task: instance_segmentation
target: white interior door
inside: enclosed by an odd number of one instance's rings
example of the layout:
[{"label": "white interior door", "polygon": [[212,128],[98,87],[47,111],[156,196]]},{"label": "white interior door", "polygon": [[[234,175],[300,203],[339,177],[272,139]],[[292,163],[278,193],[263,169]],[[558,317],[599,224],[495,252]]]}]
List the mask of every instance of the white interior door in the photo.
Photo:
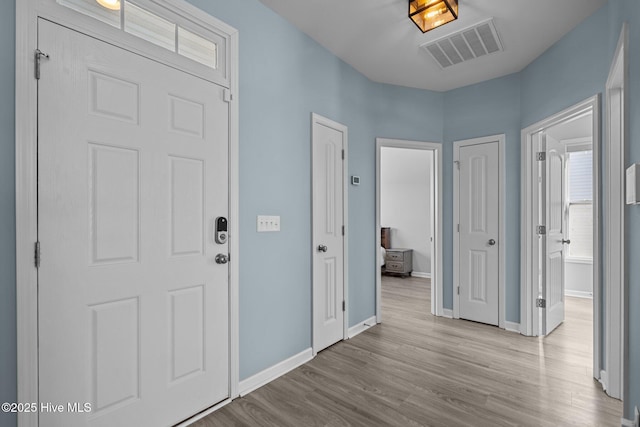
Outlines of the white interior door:
[{"label": "white interior door", "polygon": [[461,318],[493,325],[499,325],[499,277],[500,211],[500,181],[499,177],[500,159],[499,143],[496,141],[463,146],[459,148],[459,243],[459,313]]},{"label": "white interior door", "polygon": [[545,335],[551,332],[564,321],[564,295],[565,221],[565,176],[564,172],[565,158],[565,148],[561,143],[549,135],[543,134],[540,140],[544,148],[540,151],[546,151],[546,161],[541,162],[541,190],[544,221],[540,223],[545,225],[547,233],[542,235],[541,244],[543,249],[542,264],[542,298],[545,302],[543,310],[542,323],[542,334]]},{"label": "white interior door", "polygon": [[228,266],[214,262],[217,253],[228,254],[227,244],[214,243],[214,218],[228,216],[228,109],[222,87],[41,19],[39,24],[39,48],[51,56],[43,64],[39,83],[38,224],[42,253],[38,284],[39,316],[39,401],[90,403],[91,413],[41,412],[40,421],[42,426],[171,426],[229,396]]},{"label": "white interior door", "polygon": [[344,253],[343,178],[343,152],[346,140],[346,127],[314,114],[312,127],[313,235],[313,350],[317,352],[344,338]]}]

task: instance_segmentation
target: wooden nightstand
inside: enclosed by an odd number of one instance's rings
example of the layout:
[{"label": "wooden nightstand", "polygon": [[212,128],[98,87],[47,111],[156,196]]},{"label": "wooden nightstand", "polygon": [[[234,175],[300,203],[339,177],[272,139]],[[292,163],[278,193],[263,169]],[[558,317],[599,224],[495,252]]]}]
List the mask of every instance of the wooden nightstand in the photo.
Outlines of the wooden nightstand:
[{"label": "wooden nightstand", "polygon": [[412,257],[413,249],[408,249],[395,248],[386,250],[385,265],[385,274],[397,274],[405,276],[411,276],[412,268]]}]

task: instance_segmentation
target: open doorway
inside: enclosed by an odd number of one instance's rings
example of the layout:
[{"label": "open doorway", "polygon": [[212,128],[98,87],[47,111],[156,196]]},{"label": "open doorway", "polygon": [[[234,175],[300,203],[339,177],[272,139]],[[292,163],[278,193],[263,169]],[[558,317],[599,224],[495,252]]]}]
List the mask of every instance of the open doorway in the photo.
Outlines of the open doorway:
[{"label": "open doorway", "polygon": [[382,147],[380,155],[380,194],[381,244],[380,253],[382,289],[382,308],[384,313],[390,306],[402,311],[404,301],[420,301],[420,306],[426,310],[430,308],[431,282],[432,229],[431,224],[431,175],[433,168],[433,153],[428,150],[392,147]]},{"label": "open doorway", "polygon": [[441,212],[441,144],[385,139],[378,138],[377,142],[376,235],[377,303],[376,312],[377,322],[381,323],[383,294],[390,296],[389,303],[400,303],[404,299],[420,299],[425,313],[442,315],[441,255],[442,251]]},{"label": "open doorway", "polygon": [[551,127],[545,131],[548,136],[562,143],[564,155],[564,185],[563,210],[564,238],[566,247],[564,259],[564,295],[569,298],[576,298],[593,299],[593,161],[592,138],[592,113],[589,111],[582,116],[563,122]]},{"label": "open doorway", "polygon": [[522,177],[523,188],[522,221],[523,225],[521,331],[524,335],[545,336],[544,343],[561,345],[568,339],[580,344],[583,351],[572,362],[584,362],[585,367],[593,367],[593,377],[600,380],[601,294],[600,287],[599,208],[598,191],[600,178],[599,169],[599,100],[596,96],[550,117],[523,130],[522,148],[523,152]]},{"label": "open doorway", "polygon": [[[593,353],[593,323],[594,319],[593,280],[594,205],[593,200],[593,112],[589,109],[582,114],[562,121],[541,131],[535,138],[541,141],[546,140],[546,151],[551,152],[553,144],[557,144],[557,150],[561,155],[561,176],[554,176],[551,170],[547,175],[551,181],[547,183],[548,188],[554,188],[560,191],[540,191],[539,198],[546,194],[546,200],[541,200],[540,206],[546,206],[550,213],[553,209],[553,194],[559,195],[559,223],[551,219],[547,220],[546,240],[553,239],[553,224],[558,224],[560,228],[557,245],[562,263],[558,266],[562,275],[558,290],[560,294],[551,290],[547,294],[546,306],[548,310],[552,309],[558,296],[563,304],[557,304],[562,310],[555,320],[541,316],[546,325],[543,329],[545,345],[571,346],[576,350],[571,359],[571,364],[583,366],[587,369],[591,368]],[[547,168],[551,168],[552,154],[546,156]],[[551,287],[553,272],[548,272],[546,276],[549,280],[547,286]],[[549,261],[548,270],[553,268],[553,261]]]}]

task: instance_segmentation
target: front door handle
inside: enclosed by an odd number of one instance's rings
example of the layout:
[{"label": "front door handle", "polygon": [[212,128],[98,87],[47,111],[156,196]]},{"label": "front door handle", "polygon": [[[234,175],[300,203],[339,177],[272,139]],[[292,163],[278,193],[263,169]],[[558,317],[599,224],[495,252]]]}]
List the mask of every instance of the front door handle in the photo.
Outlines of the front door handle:
[{"label": "front door handle", "polygon": [[323,244],[319,245],[317,249],[318,249],[319,252],[327,252],[328,249],[326,245],[321,245]]}]

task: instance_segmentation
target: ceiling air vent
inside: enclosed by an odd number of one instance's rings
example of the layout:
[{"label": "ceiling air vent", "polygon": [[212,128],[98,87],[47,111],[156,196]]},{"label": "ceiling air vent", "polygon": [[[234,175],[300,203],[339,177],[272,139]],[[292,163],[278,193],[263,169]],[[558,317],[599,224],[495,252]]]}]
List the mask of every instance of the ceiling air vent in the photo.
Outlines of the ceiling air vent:
[{"label": "ceiling air vent", "polygon": [[433,56],[440,66],[444,68],[480,57],[502,51],[504,50],[499,38],[492,18],[473,26],[434,41],[426,43],[420,46]]}]

